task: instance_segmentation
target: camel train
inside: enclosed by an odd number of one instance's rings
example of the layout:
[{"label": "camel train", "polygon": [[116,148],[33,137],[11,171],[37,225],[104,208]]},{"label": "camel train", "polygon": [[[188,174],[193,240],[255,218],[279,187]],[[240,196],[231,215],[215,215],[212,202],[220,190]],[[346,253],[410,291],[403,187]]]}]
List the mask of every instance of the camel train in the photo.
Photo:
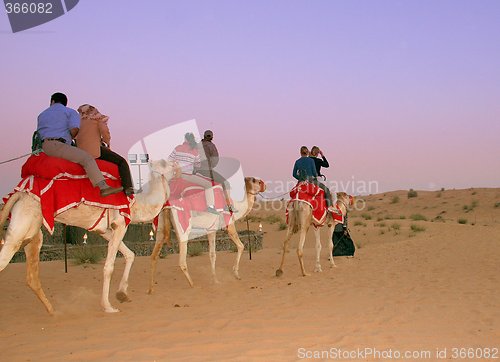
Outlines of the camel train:
[{"label": "camel train", "polygon": [[[150,182],[143,192],[136,195],[135,201],[130,208],[130,223],[151,222],[160,214],[156,244],[152,255],[151,274],[151,285],[148,292],[153,293],[154,273],[161,248],[164,243],[169,241],[171,228],[177,233],[179,244],[179,264],[191,287],[193,282],[189,274],[186,261],[188,236],[192,227],[204,228],[214,224],[217,215],[203,212],[192,216],[188,230],[182,232],[175,214],[164,208],[170,194],[169,182],[179,171],[173,163],[164,160],[150,161]],[[23,246],[25,251],[27,267],[27,283],[43,304],[49,314],[53,314],[54,309],[44,292],[39,277],[39,255],[43,241],[41,229],[43,218],[40,200],[27,192],[15,192],[8,200],[0,213],[0,239],[4,242],[0,252],[0,271],[6,267],[14,255]],[[108,217],[103,217],[103,208],[82,203],[77,206],[62,212],[55,217],[55,221],[97,232],[108,241],[108,249],[103,271],[103,286],[101,300],[101,306],[105,312],[112,313],[120,311],[111,304],[109,299],[110,283],[118,250],[122,253],[126,263],[116,296],[120,302],[130,301],[127,292],[129,275],[135,256],[122,240],[126,232],[127,228],[124,218],[117,210],[108,209]],[[257,193],[265,191],[265,185],[262,180],[252,177],[245,178],[246,198],[235,205],[239,211],[235,214],[227,228],[229,234],[238,249],[233,271],[235,277],[239,279],[239,262],[244,248],[234,225],[234,220],[248,214],[253,206]],[[215,266],[215,230],[208,231],[212,275],[216,281]],[[10,213],[11,219],[8,227],[5,232],[3,226]]]},{"label": "camel train", "polygon": [[[177,175],[179,171],[174,163],[164,160],[150,161],[150,182],[143,192],[136,195],[135,201],[130,208],[130,222],[135,223],[151,222],[159,215],[156,242],[151,257],[151,267],[149,293],[154,292],[155,276],[159,254],[163,245],[170,242],[170,230],[175,232],[179,242],[179,265],[189,284],[194,285],[187,266],[187,247],[189,233],[192,228],[202,228],[207,230],[212,275],[214,282],[218,282],[215,271],[216,253],[215,255],[216,230],[212,228],[219,216],[206,212],[193,213],[187,229],[181,227],[177,214],[165,206],[170,195],[169,181]],[[40,200],[27,192],[15,192],[8,200],[0,214],[0,238],[4,243],[0,251],[0,271],[6,267],[14,255],[23,246],[25,251],[27,267],[27,283],[45,307],[49,314],[54,314],[54,309],[44,292],[39,277],[39,255],[43,241],[41,229],[43,218]],[[122,240],[127,230],[127,224],[118,210],[108,209],[108,217],[103,217],[103,208],[81,203],[77,207],[69,208],[56,216],[55,221],[97,232],[108,241],[108,248],[103,270],[103,281],[101,305],[105,312],[112,313],[120,311],[109,301],[110,284],[117,252],[121,251],[125,260],[125,267],[116,295],[119,302],[130,301],[127,291],[129,275],[135,256]],[[276,272],[276,276],[282,276],[285,256],[291,236],[300,229],[300,237],[297,252],[303,276],[308,275],[305,270],[303,259],[303,248],[307,231],[313,223],[311,206],[299,200],[292,200],[289,205],[290,211],[286,236],[283,245],[283,253],[280,267]],[[245,177],[246,198],[235,205],[236,211],[227,227],[228,233],[238,250],[233,268],[233,275],[240,280],[239,265],[244,247],[235,228],[234,221],[248,214],[254,205],[257,194],[265,191],[265,183],[258,178]],[[352,204],[352,197],[344,193],[337,193],[337,206],[343,215],[347,214],[348,205]],[[316,273],[321,271],[320,257],[321,245],[319,228],[315,227],[316,243]],[[336,221],[329,212],[324,224],[328,225],[330,241]],[[329,242],[330,264],[334,266],[332,255],[333,243]],[[5,232],[3,226],[10,214],[11,220]]]}]

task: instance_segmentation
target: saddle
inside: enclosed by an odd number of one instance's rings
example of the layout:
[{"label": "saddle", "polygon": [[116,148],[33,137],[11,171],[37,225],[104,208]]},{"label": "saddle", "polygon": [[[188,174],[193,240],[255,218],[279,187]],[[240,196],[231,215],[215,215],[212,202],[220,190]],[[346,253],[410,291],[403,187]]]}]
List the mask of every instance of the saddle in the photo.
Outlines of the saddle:
[{"label": "saddle", "polygon": [[300,181],[290,192],[290,196],[291,198],[287,205],[286,213],[287,223],[288,221],[288,215],[290,206],[293,201],[299,201],[308,204],[312,209],[313,222],[315,226],[322,226],[326,220],[328,210],[326,204],[324,192],[319,186],[307,181]]},{"label": "saddle", "polygon": [[[201,213],[206,211],[207,207],[205,195],[205,189],[199,185],[185,180],[181,178],[174,178],[169,182],[170,192],[170,196],[162,209],[169,209],[176,214],[183,232],[188,229],[193,212]],[[216,229],[227,226],[230,223],[231,213],[225,210],[226,202],[224,192],[221,184],[215,183],[213,187],[215,200],[215,207],[223,217],[222,220],[224,225],[221,225],[215,221],[211,228]],[[210,181],[211,179],[198,175],[200,177]],[[158,221],[155,219],[155,227]]]},{"label": "saddle", "polygon": [[[95,206],[103,209],[103,214],[106,209],[112,209],[119,210],[120,214],[124,217],[127,225],[130,221],[130,208],[131,200],[123,193],[119,193],[102,198],[99,189],[91,184],[83,167],[78,164],[64,159],[48,156],[43,152],[37,155],[30,156],[21,168],[21,180],[10,194],[3,198],[4,203],[16,192],[26,192],[32,195],[41,203],[44,227],[52,234],[54,229],[54,220],[57,215],[71,208],[84,204]],[[117,165],[101,160],[96,160],[97,164],[110,186],[117,187],[121,185]],[[99,218],[95,224],[101,219]]]}]

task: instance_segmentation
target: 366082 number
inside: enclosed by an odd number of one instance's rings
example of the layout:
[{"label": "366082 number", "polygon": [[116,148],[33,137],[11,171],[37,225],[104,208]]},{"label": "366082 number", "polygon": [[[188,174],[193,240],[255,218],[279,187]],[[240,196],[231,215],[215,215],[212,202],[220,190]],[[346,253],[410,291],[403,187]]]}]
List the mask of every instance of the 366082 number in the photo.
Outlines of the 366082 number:
[{"label": "366082 number", "polygon": [[5,6],[7,14],[52,14],[53,4],[49,2],[45,3],[19,3],[5,3]]}]

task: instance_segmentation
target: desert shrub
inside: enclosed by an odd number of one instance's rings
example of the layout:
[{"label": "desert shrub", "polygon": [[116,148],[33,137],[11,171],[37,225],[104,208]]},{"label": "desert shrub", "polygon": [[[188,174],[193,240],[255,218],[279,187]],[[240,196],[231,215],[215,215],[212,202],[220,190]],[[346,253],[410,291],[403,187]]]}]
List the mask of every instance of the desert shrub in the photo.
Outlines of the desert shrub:
[{"label": "desert shrub", "polygon": [[406,219],[406,216],[402,215],[401,216],[400,214],[399,219],[402,219],[400,220]]},{"label": "desert shrub", "polygon": [[416,191],[412,189],[410,189],[407,194],[408,199],[409,198],[413,198],[418,196],[418,195],[417,191]]},{"label": "desert shrub", "polygon": [[411,228],[412,231],[416,233],[417,232],[422,232],[426,230],[426,228],[422,226],[415,224],[411,224],[410,228]]},{"label": "desert shrub", "polygon": [[360,215],[362,216],[362,218],[366,220],[371,220],[372,218],[370,214],[364,213]]},{"label": "desert shrub", "polygon": [[101,247],[96,247],[85,245],[77,247],[72,250],[71,257],[76,265],[89,264],[96,264],[100,262],[104,258],[103,251],[104,249]]},{"label": "desert shrub", "polygon": [[389,220],[393,218],[391,215],[385,215],[384,218],[385,220]]},{"label": "desert shrub", "polygon": [[380,229],[378,234],[380,235],[384,235],[385,233],[386,232],[382,229]]},{"label": "desert shrub", "polygon": [[459,218],[458,221],[459,224],[467,224],[468,220],[464,218]]},{"label": "desert shrub", "polygon": [[444,218],[440,215],[438,215],[431,221],[441,222],[445,222]]},{"label": "desert shrub", "polygon": [[436,195],[437,198],[440,198],[442,196],[442,192],[438,192]]},{"label": "desert shrub", "polygon": [[427,219],[424,215],[420,214],[413,214],[409,217],[414,221],[427,221]]},{"label": "desert shrub", "polygon": [[361,221],[358,220],[354,222],[354,226],[362,226],[366,227],[367,226],[366,223],[365,223]]},{"label": "desert shrub", "polygon": [[377,222],[379,222],[383,220],[384,220],[384,218],[380,216],[377,217]]},{"label": "desert shrub", "polygon": [[287,229],[287,224],[284,222],[280,222],[278,228],[279,230],[283,230]]},{"label": "desert shrub", "polygon": [[476,195],[478,193],[475,191],[470,194],[472,195]]},{"label": "desert shrub", "polygon": [[494,205],[494,208],[500,208],[500,202],[496,202]]},{"label": "desert shrub", "polygon": [[282,222],[282,220],[279,216],[273,215],[269,215],[271,216],[266,217],[264,220],[272,224],[280,222]]},{"label": "desert shrub", "polygon": [[371,211],[375,209],[375,207],[373,206],[369,206],[367,209],[367,211]]},{"label": "desert shrub", "polygon": [[193,241],[193,242],[188,243],[187,254],[192,257],[201,255],[204,251],[203,245],[199,242],[197,242]]},{"label": "desert shrub", "polygon": [[383,222],[381,222],[374,225],[375,226],[380,227],[384,227],[387,225]]},{"label": "desert shrub", "polygon": [[400,230],[401,225],[398,223],[393,223],[391,226],[392,229],[396,230]]},{"label": "desert shrub", "polygon": [[472,210],[478,206],[478,201],[474,200],[475,201],[472,201],[470,205],[463,205],[463,210],[466,212],[474,211]]},{"label": "desert shrub", "polygon": [[395,204],[399,202],[400,200],[399,196],[393,196],[390,203],[393,204]]},{"label": "desert shrub", "polygon": [[440,191],[443,192],[445,191],[445,188],[443,186]]}]

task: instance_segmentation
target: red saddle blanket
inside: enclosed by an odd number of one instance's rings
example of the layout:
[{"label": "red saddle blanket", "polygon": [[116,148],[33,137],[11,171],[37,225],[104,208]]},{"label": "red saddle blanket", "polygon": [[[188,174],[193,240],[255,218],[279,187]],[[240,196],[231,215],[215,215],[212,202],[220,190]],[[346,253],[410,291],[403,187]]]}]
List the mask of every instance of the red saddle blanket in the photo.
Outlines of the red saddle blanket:
[{"label": "red saddle blanket", "polygon": [[[28,192],[40,201],[42,209],[43,224],[51,234],[54,229],[54,220],[57,215],[71,208],[84,204],[102,208],[103,212],[96,220],[93,226],[89,230],[96,226],[104,214],[105,209],[112,209],[119,210],[120,214],[124,217],[127,225],[130,221],[130,206],[131,200],[123,192],[108,196],[104,198],[100,196],[100,191],[98,187],[93,187],[81,165],[59,158],[47,156],[44,152],[36,156],[30,156],[21,169],[21,181],[10,194],[3,198],[4,203],[16,192]],[[113,187],[121,186],[117,165],[106,161],[96,160],[108,184]]]},{"label": "red saddle blanket", "polygon": [[[181,178],[176,178],[171,180],[169,184],[170,190],[170,195],[169,200],[165,203],[164,208],[169,208],[171,212],[175,213],[179,221],[183,234],[187,230],[192,216],[192,212],[203,212],[207,210],[207,205],[205,195],[205,189],[201,186],[187,181]],[[216,220],[210,229],[216,230],[221,227],[220,222],[223,221],[225,227],[229,224],[231,216],[230,212],[224,210],[226,202],[224,193],[221,184],[215,184],[213,187],[215,199],[215,207],[222,217],[221,220]],[[208,178],[198,175],[200,177],[209,180]],[[157,219],[154,224],[157,225]]]},{"label": "red saddle blanket", "polygon": [[323,225],[326,219],[328,209],[327,209],[324,191],[318,186],[306,181],[300,181],[290,192],[291,200],[287,203],[286,214],[286,220],[288,224],[288,217],[292,202],[297,201],[305,202],[307,204],[312,208],[313,212],[312,214],[314,225],[319,226]]}]

